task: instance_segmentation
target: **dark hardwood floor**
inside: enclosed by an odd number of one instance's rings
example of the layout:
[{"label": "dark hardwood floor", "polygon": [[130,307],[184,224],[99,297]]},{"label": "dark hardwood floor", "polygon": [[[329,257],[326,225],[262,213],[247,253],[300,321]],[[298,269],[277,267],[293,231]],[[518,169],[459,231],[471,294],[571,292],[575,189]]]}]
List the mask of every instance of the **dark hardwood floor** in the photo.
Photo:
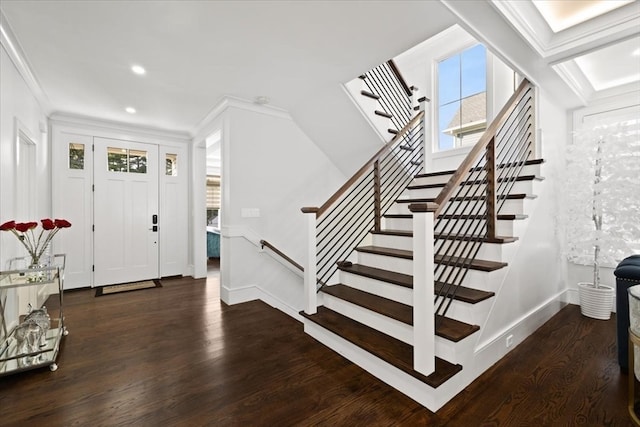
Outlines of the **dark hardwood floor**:
[{"label": "dark hardwood floor", "polygon": [[219,301],[219,278],[214,274],[207,280],[180,279],[162,280],[164,287],[98,297],[90,289],[65,293],[67,325],[70,333],[64,340],[56,373],[43,369],[0,378],[0,426],[123,426],[423,426],[631,426],[626,410],[627,377],[620,374],[616,361],[615,320],[599,321],[582,317],[577,306],[568,306],[436,414],[430,412],[303,333],[301,323],[259,301],[229,307]]}]

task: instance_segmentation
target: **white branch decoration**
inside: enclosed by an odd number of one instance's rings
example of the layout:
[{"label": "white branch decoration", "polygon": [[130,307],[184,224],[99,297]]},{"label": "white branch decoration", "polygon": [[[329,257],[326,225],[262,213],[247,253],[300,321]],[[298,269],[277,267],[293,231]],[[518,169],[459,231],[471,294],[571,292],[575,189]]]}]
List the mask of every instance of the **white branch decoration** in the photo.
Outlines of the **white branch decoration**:
[{"label": "white branch decoration", "polygon": [[567,257],[570,261],[581,264],[594,264],[594,286],[599,286],[599,269],[601,265],[613,267],[621,260],[640,248],[640,119],[607,125],[599,125],[589,129],[574,132],[574,142],[568,146],[565,195],[564,199],[566,208],[563,215],[567,240]]}]

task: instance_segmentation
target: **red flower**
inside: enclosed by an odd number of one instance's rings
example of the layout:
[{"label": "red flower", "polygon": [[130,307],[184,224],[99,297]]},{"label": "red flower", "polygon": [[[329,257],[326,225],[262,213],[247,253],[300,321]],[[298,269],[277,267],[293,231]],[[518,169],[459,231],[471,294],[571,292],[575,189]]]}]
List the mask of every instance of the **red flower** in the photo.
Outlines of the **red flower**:
[{"label": "red flower", "polygon": [[55,219],[55,221],[54,222],[56,227],[61,228],[67,228],[71,227],[71,223],[64,219]]},{"label": "red flower", "polygon": [[15,229],[16,225],[15,221],[13,220],[11,221],[5,222],[4,224],[0,225],[0,231],[9,231]]},{"label": "red flower", "polygon": [[48,219],[43,219],[41,220],[42,226],[44,230],[52,230],[56,228],[56,224],[52,220],[47,218]]},{"label": "red flower", "polygon": [[37,222],[28,222],[26,223],[18,223],[15,225],[15,229],[23,233],[29,230],[34,229],[38,226]]}]

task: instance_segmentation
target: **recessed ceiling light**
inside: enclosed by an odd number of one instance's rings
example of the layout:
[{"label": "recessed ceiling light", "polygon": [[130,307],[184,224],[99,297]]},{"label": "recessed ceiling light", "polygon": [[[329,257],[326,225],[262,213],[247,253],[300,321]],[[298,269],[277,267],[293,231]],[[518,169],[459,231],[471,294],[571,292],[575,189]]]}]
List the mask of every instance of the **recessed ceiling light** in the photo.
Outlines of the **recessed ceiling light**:
[{"label": "recessed ceiling light", "polygon": [[138,65],[133,65],[131,68],[131,69],[135,74],[139,75],[143,75],[147,72],[146,71],[142,66]]},{"label": "recessed ceiling light", "polygon": [[634,56],[640,56],[640,48],[636,49],[632,52],[633,57]]},{"label": "recessed ceiling light", "polygon": [[134,114],[136,113],[136,109],[132,107],[127,107],[126,106],[125,111],[130,114]]}]

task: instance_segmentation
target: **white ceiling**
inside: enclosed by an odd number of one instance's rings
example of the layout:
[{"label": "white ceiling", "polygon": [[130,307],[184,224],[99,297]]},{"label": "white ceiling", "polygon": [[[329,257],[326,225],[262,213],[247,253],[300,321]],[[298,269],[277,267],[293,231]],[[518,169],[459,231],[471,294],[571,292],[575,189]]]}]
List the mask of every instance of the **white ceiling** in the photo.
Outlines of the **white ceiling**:
[{"label": "white ceiling", "polygon": [[[291,111],[303,102],[313,103],[313,87],[329,83],[338,86],[452,24],[453,19],[442,5],[433,2],[393,1],[366,2],[362,1],[40,1],[3,0],[0,5],[7,26],[15,37],[52,111],[62,112],[120,122],[193,133],[216,104],[226,95],[252,100],[260,96],[268,96],[272,105]],[[389,25],[389,17],[397,15],[402,10],[404,26]],[[146,76],[137,76],[129,68],[136,63],[146,68]],[[124,111],[130,105],[138,112],[132,115]]]},{"label": "white ceiling", "polygon": [[[625,56],[626,49],[639,45],[640,2],[636,1],[555,32],[531,0],[491,0],[471,3],[456,0],[428,1],[256,1],[59,1],[1,0],[3,40],[16,40],[15,50],[26,60],[26,68],[33,73],[32,82],[47,113],[57,112],[180,132],[190,136],[197,133],[209,113],[226,95],[251,100],[266,95],[271,105],[287,110],[314,141],[343,138],[342,121],[353,120],[352,108],[340,88],[340,84],[442,31],[456,22],[455,14],[464,19],[464,10],[497,9],[538,55],[530,70],[511,64],[534,74],[540,62],[555,69],[566,83],[585,102],[597,92],[629,79],[638,82],[639,57]],[[332,158],[349,157],[343,143],[321,146]],[[136,63],[146,68],[146,76],[135,75],[130,68]],[[583,1],[553,1],[557,5],[585,6]],[[319,123],[318,114],[333,114],[332,121]],[[128,106],[136,108],[136,115],[124,111]],[[365,130],[343,139],[354,140]],[[513,52],[513,57],[533,53]]]}]

